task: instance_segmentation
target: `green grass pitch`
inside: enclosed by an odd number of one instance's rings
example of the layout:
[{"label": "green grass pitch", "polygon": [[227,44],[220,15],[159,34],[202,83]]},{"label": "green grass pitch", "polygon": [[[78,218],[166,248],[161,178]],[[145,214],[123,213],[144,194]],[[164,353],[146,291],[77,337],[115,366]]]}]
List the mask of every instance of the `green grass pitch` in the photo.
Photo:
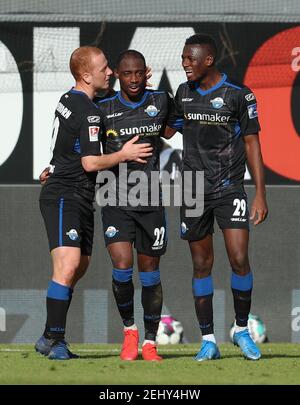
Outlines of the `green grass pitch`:
[{"label": "green grass pitch", "polygon": [[240,353],[239,349],[230,344],[221,344],[220,348],[222,359],[213,361],[208,361],[200,363],[193,361],[193,356],[200,345],[191,344],[160,346],[159,352],[164,358],[163,362],[156,363],[143,361],[140,357],[136,362],[124,362],[119,359],[120,345],[73,344],[71,349],[80,355],[80,359],[65,361],[51,361],[35,352],[32,345],[2,345],[0,347],[0,384],[94,384],[98,385],[127,384],[141,384],[145,385],[166,384],[170,385],[191,384],[195,385],[214,384],[300,384],[300,344],[267,344],[261,345],[263,357],[258,361],[250,361],[244,360]]}]

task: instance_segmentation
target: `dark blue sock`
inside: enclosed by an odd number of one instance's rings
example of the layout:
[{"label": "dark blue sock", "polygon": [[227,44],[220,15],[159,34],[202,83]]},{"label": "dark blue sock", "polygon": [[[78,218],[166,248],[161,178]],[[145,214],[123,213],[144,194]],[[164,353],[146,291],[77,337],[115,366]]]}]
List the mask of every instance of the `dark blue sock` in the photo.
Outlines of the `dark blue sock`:
[{"label": "dark blue sock", "polygon": [[64,339],[66,323],[67,314],[72,297],[73,290],[69,287],[59,284],[54,281],[50,281],[48,288],[46,301],[47,309],[47,319],[44,334],[45,338],[52,339],[59,341]]},{"label": "dark blue sock", "polygon": [[141,281],[142,287],[142,304],[144,312],[144,320],[145,336],[145,340],[150,340],[155,341],[158,328],[161,317],[162,305],[163,299],[162,288],[160,278],[160,270],[156,269],[155,271],[149,272],[139,272],[139,276]]},{"label": "dark blue sock", "polygon": [[214,333],[213,314],[213,292],[214,290],[212,277],[210,274],[209,276],[201,279],[197,278],[193,278],[192,284],[195,306],[196,313],[202,335],[203,336]]},{"label": "dark blue sock", "polygon": [[113,292],[118,309],[123,322],[124,326],[129,327],[134,324],[134,286],[132,280],[133,268],[125,269],[118,269],[114,268],[112,272],[113,279],[112,280],[112,286]]},{"label": "dark blue sock", "polygon": [[236,324],[241,327],[246,327],[248,323],[248,317],[250,312],[251,304],[251,296],[253,284],[253,277],[252,272],[250,272],[244,276],[241,276],[232,271],[231,285],[234,303],[235,312]]}]

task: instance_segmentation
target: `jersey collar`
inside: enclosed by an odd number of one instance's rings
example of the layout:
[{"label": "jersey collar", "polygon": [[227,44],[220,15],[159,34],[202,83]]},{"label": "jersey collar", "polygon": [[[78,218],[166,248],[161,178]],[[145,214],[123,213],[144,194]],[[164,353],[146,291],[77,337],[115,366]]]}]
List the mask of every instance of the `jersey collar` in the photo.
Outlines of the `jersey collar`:
[{"label": "jersey collar", "polygon": [[87,94],[82,91],[80,91],[73,88],[75,87],[72,87],[69,92],[75,94],[80,94],[85,96],[88,97]]},{"label": "jersey collar", "polygon": [[136,103],[128,101],[123,98],[121,94],[121,91],[118,91],[117,94],[119,101],[123,104],[134,109],[142,105],[145,101],[148,96],[149,92],[147,91],[146,90],[143,96],[140,101]]},{"label": "jersey collar", "polygon": [[99,106],[91,100],[85,92],[74,89],[74,87],[72,87],[69,91],[69,93],[82,95],[88,98],[88,101],[89,99],[91,103],[97,108],[99,108]]},{"label": "jersey collar", "polygon": [[202,90],[199,86],[198,84],[196,89],[199,94],[204,96],[212,92],[221,87],[226,80],[227,79],[227,75],[224,73],[222,73],[222,77],[221,79],[217,84],[210,88],[206,90]]}]

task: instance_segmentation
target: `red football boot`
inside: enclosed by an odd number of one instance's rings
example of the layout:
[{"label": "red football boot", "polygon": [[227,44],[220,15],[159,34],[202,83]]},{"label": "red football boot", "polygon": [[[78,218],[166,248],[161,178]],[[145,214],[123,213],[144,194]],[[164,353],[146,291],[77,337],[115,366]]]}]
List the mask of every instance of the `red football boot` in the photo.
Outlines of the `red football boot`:
[{"label": "red football boot", "polygon": [[137,330],[128,329],[124,331],[124,339],[120,356],[121,359],[129,361],[136,360],[138,356],[138,351],[139,335],[138,330]]},{"label": "red football boot", "polygon": [[157,353],[157,346],[154,344],[150,343],[146,343],[146,344],[142,346],[142,356],[144,360],[149,361],[162,361],[163,359]]}]

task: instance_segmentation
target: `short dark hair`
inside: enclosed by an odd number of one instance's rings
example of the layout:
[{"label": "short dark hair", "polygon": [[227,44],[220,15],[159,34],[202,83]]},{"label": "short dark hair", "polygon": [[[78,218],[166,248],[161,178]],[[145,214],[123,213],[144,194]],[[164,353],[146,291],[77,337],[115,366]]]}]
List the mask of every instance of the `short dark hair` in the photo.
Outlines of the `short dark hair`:
[{"label": "short dark hair", "polygon": [[146,67],[146,63],[145,58],[142,53],[139,52],[135,50],[126,50],[122,52],[121,52],[118,57],[116,67],[118,68],[121,62],[128,57],[132,57],[137,59],[141,59],[145,67]]},{"label": "short dark hair", "polygon": [[185,44],[186,45],[207,45],[215,60],[217,56],[217,48],[215,40],[210,36],[206,34],[197,33],[193,35],[186,39]]}]

